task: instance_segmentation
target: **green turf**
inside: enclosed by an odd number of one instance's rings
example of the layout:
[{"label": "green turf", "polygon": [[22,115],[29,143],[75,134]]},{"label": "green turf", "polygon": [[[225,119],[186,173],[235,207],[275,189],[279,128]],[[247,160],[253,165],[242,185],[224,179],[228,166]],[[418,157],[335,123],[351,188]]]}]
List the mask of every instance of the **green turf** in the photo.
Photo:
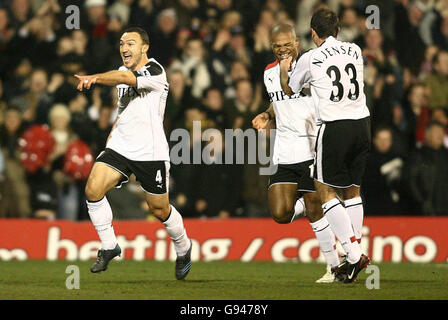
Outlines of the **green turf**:
[{"label": "green turf", "polygon": [[[24,262],[10,261],[0,263],[0,299],[160,299],[164,300],[175,299],[223,299],[227,300],[242,299],[280,299],[284,300],[307,299],[448,299],[448,264],[413,264],[407,263],[395,264],[389,263],[377,264],[380,270],[380,290],[368,290],[365,285],[365,281],[369,274],[362,272],[355,283],[349,284],[334,283],[330,284],[317,284],[313,282],[324,273],[325,266],[318,264],[308,264],[257,262],[246,263],[238,262],[195,262],[190,273],[185,281],[177,281],[174,277],[174,263],[147,261],[143,262],[125,261],[113,261],[106,272],[99,274],[91,274],[89,268],[92,262],[68,261],[49,262],[45,261],[28,261]],[[65,273],[66,267],[72,264],[80,267],[80,290],[68,290],[65,286],[66,279],[69,275]]]}]

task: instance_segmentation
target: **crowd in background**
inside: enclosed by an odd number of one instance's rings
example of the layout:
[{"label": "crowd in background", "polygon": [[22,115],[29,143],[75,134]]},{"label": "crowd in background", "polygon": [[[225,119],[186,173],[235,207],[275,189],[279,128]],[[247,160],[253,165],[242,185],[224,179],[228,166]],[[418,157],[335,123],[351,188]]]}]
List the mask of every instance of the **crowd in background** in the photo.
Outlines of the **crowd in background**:
[{"label": "crowd in background", "polygon": [[[150,40],[149,56],[159,61],[167,71],[170,87],[165,113],[166,137],[176,128],[192,129],[192,121],[201,121],[201,129],[250,128],[252,118],[270,106],[263,83],[263,72],[266,65],[274,61],[270,46],[269,31],[278,22],[294,24],[303,50],[313,47],[309,25],[312,14],[318,7],[327,6],[338,14],[341,23],[340,40],[355,42],[362,48],[365,62],[364,74],[367,103],[371,112],[373,142],[362,190],[367,215],[448,215],[445,201],[448,197],[448,0],[431,1],[389,0],[243,0],[2,0],[0,4],[0,217],[35,217],[79,220],[88,219],[84,195],[85,179],[71,175],[64,168],[65,155],[71,142],[79,140],[85,143],[95,158],[103,149],[116,113],[116,88],[101,86],[79,93],[76,89],[77,81],[73,74],[91,74],[116,69],[121,65],[118,44],[122,31],[129,26],[140,26],[148,32]],[[170,191],[172,202],[185,217],[211,217],[268,216],[267,199],[268,176],[259,175],[259,164],[223,165],[219,164],[171,165]],[[21,136],[35,124],[47,125],[54,139],[54,147],[45,164],[37,170],[30,170],[22,163]],[[109,191],[108,196],[116,218],[145,219],[149,215],[143,192],[134,179],[122,188]],[[380,10],[380,29],[366,28],[366,7],[375,4]],[[68,29],[66,7],[76,5],[80,10],[80,29]]]}]

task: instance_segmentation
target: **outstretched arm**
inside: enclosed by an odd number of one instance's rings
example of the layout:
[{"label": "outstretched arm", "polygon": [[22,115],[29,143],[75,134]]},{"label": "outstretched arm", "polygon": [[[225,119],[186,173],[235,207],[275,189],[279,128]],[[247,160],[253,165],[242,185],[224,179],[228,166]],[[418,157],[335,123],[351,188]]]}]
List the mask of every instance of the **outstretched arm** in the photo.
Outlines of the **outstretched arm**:
[{"label": "outstretched arm", "polygon": [[74,75],[79,81],[77,88],[81,92],[83,88],[90,89],[92,84],[101,84],[111,86],[115,86],[119,84],[125,84],[136,87],[137,83],[136,77],[133,72],[128,70],[127,71],[114,70],[107,72],[98,74],[90,75]]}]

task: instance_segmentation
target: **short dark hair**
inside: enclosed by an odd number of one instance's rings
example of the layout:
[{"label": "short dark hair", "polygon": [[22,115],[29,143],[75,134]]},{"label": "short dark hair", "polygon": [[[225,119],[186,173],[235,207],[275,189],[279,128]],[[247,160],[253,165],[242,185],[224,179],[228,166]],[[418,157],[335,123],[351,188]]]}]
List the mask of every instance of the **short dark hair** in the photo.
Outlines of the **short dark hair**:
[{"label": "short dark hair", "polygon": [[428,130],[433,127],[435,127],[433,126],[439,127],[444,130],[446,129],[444,124],[439,121],[435,120],[430,120],[427,124],[426,126],[426,130]]},{"label": "short dark hair", "polygon": [[203,97],[205,98],[207,96],[209,92],[214,91],[214,90],[219,92],[221,95],[222,96],[221,90],[217,87],[215,86],[212,86],[208,87],[208,88],[204,90]]},{"label": "short dark hair", "polygon": [[328,9],[323,8],[316,11],[312,16],[310,26],[317,34],[320,39],[324,39],[330,36],[336,37],[340,26],[338,17],[334,12]]},{"label": "short dark hair", "polygon": [[139,34],[141,38],[143,43],[149,45],[149,37],[147,32],[143,29],[139,27],[128,27],[123,31],[122,36],[125,32],[126,33],[134,32]]},{"label": "short dark hair", "polygon": [[294,27],[289,24],[284,23],[280,23],[276,25],[271,29],[270,34],[271,40],[273,36],[276,35],[280,33],[287,33],[289,32],[296,36],[296,33]]},{"label": "short dark hair", "polygon": [[380,124],[374,129],[374,133],[373,136],[375,137],[377,136],[379,132],[384,131],[389,131],[393,136],[393,131],[391,127],[389,125],[385,124]]}]

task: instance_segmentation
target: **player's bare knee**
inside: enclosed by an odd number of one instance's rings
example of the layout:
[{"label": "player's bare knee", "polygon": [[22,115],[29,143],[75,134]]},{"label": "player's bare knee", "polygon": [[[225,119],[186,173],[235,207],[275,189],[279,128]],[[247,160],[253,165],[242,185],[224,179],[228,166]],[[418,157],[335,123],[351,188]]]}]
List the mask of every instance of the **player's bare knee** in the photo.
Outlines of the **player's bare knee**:
[{"label": "player's bare knee", "polygon": [[171,209],[169,204],[148,204],[149,210],[149,212],[157,218],[162,221],[164,221],[168,218]]},{"label": "player's bare knee", "polygon": [[93,183],[87,183],[85,190],[86,199],[89,201],[98,201],[102,199],[105,195],[105,192],[98,187]]},{"label": "player's bare knee", "polygon": [[274,221],[280,224],[286,224],[290,222],[293,214],[294,214],[293,208],[292,210],[288,210],[285,208],[279,208],[277,209],[271,210],[271,215]]}]

